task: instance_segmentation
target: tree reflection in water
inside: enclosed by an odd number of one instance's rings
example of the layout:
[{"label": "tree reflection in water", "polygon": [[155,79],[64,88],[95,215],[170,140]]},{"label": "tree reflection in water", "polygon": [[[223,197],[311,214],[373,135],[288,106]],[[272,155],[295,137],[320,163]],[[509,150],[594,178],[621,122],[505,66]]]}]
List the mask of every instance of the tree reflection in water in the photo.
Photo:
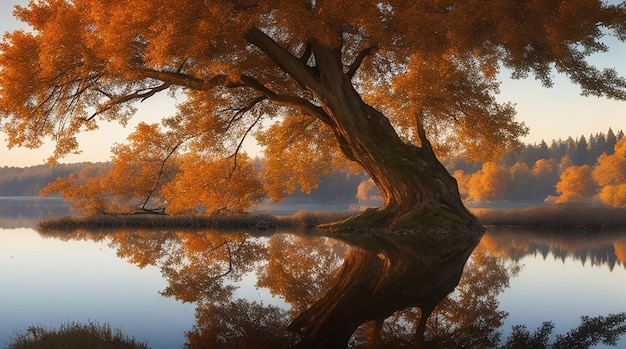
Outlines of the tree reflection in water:
[{"label": "tree reflection in water", "polygon": [[[433,238],[398,236],[344,236],[339,240],[328,237],[282,233],[262,235],[253,232],[235,233],[212,231],[195,232],[121,231],[110,234],[83,232],[43,234],[63,239],[110,239],[110,246],[116,249],[119,256],[140,267],[151,265],[159,267],[168,284],[162,295],[196,304],[196,322],[187,334],[186,348],[226,347],[241,348],[279,348],[283,347],[326,348],[430,347],[435,348],[497,348],[504,342],[506,348],[525,347],[532,342],[539,348],[546,347],[547,336],[552,328],[549,322],[532,334],[521,326],[515,328],[511,337],[502,342],[500,328],[507,313],[499,310],[497,297],[509,284],[509,279],[519,271],[518,262],[503,259],[488,251],[490,245],[478,244],[480,237]],[[580,338],[600,333],[596,340],[618,338],[626,331],[624,313],[604,318],[589,318],[573,333]],[[289,308],[276,306],[234,297],[239,282],[252,273],[257,275],[257,287],[264,287],[287,303]],[[493,240],[483,239],[492,245]]]}]

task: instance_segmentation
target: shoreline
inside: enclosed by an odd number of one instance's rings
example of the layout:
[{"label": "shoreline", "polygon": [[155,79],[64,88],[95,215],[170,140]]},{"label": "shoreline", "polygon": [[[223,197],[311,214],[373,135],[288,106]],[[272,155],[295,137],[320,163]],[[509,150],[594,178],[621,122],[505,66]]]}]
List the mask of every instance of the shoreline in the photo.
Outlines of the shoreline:
[{"label": "shoreline", "polygon": [[[79,216],[67,216],[44,219],[37,226],[38,231],[71,231],[80,229],[103,230],[128,229],[175,229],[191,231],[204,229],[270,231],[278,229],[314,229],[317,225],[341,220],[350,216],[355,212],[298,211],[290,215],[275,215],[264,213],[256,213],[218,216],[146,214]],[[480,208],[470,209],[479,219],[484,226],[510,226],[559,230],[597,230],[606,231],[626,228],[626,208],[617,208],[597,206],[563,205],[551,205],[520,208]]]}]

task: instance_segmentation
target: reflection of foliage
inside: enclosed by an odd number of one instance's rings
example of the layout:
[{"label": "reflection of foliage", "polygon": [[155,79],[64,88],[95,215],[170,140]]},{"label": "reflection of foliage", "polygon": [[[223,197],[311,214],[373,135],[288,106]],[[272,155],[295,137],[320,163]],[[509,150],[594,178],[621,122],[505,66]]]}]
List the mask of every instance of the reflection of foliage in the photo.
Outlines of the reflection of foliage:
[{"label": "reflection of foliage", "polygon": [[601,342],[606,345],[610,345],[615,346],[622,335],[626,333],[626,313],[621,313],[598,317],[581,316],[581,324],[576,328],[563,335],[557,335],[554,343],[550,345],[547,343],[554,326],[551,322],[544,322],[541,327],[531,334],[524,325],[513,326],[513,331],[502,348],[505,349],[549,348],[558,349],[567,349],[574,348],[578,349],[589,348]]},{"label": "reflection of foliage", "polygon": [[512,333],[508,338],[503,348],[510,349],[534,349],[545,348],[549,337],[554,327],[552,323],[548,322],[544,322],[542,326],[533,333],[530,333],[524,325],[513,326]]},{"label": "reflection of foliage", "polygon": [[180,233],[181,243],[175,254],[162,261],[161,269],[169,284],[163,292],[164,296],[172,296],[184,301],[223,301],[229,298],[235,286],[226,284],[224,280],[238,281],[244,273],[251,272],[255,263],[266,258],[265,249],[255,240],[249,239],[248,234],[229,234],[214,232],[206,232],[204,233]]},{"label": "reflection of foliage", "polygon": [[142,268],[148,265],[155,265],[157,261],[163,259],[166,255],[174,253],[172,251],[180,241],[179,237],[176,233],[167,231],[159,232],[138,231],[136,232],[123,232],[110,234],[111,241],[110,246],[117,249],[117,255],[122,258],[127,258],[128,261]]},{"label": "reflection of foliage", "polygon": [[[547,342],[554,326],[549,321],[532,333],[523,326],[516,326],[501,347],[500,329],[507,314],[499,310],[497,298],[520,268],[515,261],[507,264],[502,256],[491,252],[500,242],[492,238],[483,239],[480,245],[443,243],[426,239],[418,240],[406,237],[350,238],[343,266],[339,267],[344,245],[327,237],[278,234],[267,237],[241,233],[205,231],[195,233],[147,231],[122,232],[102,234],[79,231],[68,234],[47,235],[67,239],[92,239],[98,241],[109,238],[111,247],[117,248],[119,256],[139,266],[154,265],[160,268],[168,283],[163,295],[196,304],[196,322],[188,332],[186,348],[224,347],[245,348],[281,348],[299,344],[303,347],[313,347],[328,338],[328,333],[346,336],[345,340],[329,344],[357,348],[397,348],[417,345],[421,340],[425,348],[548,348]],[[597,343],[614,344],[626,331],[626,312],[602,317],[583,317],[580,326],[567,333],[555,337],[552,348],[586,348]],[[275,295],[288,302],[291,309],[233,297],[240,281],[254,272],[258,275],[257,287],[267,287]]]},{"label": "reflection of foliage", "polygon": [[258,286],[269,288],[273,294],[282,296],[292,307],[293,313],[299,313],[307,308],[329,288],[332,280],[332,272],[340,266],[341,258],[333,249],[337,246],[335,241],[325,238],[314,238],[289,234],[275,234],[269,239],[268,254],[269,259],[267,265],[259,271],[259,279]]},{"label": "reflection of foliage", "polygon": [[610,232],[590,234],[585,231],[578,232],[574,231],[558,232],[547,230],[533,230],[509,228],[501,228],[491,227],[484,236],[481,243],[486,247],[491,254],[518,261],[528,255],[540,255],[546,258],[550,253],[556,258],[564,261],[567,257],[580,261],[584,264],[589,263],[593,266],[606,266],[611,270],[617,266],[626,266],[625,234],[618,232]]},{"label": "reflection of foliage", "polygon": [[[502,325],[502,321],[508,314],[497,309],[499,304],[497,297],[509,284],[509,279],[517,274],[519,268],[516,264],[506,267],[500,259],[489,254],[483,246],[479,245],[473,252],[471,257],[465,266],[463,275],[455,291],[442,300],[436,307],[429,317],[426,326],[423,345],[429,348],[454,348],[458,347],[475,348],[495,348],[499,342],[501,334],[499,329]],[[422,310],[415,308],[410,308],[405,310],[397,312],[384,322],[377,335],[376,342],[385,347],[406,347],[414,345],[416,339],[415,334],[422,316]],[[352,339],[353,344],[368,342],[373,340],[370,327],[374,324],[370,323],[358,329]]]},{"label": "reflection of foliage", "polygon": [[509,279],[519,271],[519,266],[515,264],[507,267],[497,258],[488,254],[483,246],[479,245],[466,265],[463,276],[455,292],[441,302],[431,316],[427,328],[427,342],[437,344],[433,347],[458,347],[462,346],[480,348],[494,347],[500,341],[500,334],[498,330],[502,325],[502,321],[508,314],[498,309],[499,304],[497,296],[509,286]]},{"label": "reflection of foliage", "polygon": [[196,311],[197,322],[194,326],[193,330],[187,333],[188,343],[184,348],[286,348],[295,343],[295,334],[286,331],[289,319],[286,311],[274,306],[268,306],[239,299],[234,301],[212,304],[199,304]]}]

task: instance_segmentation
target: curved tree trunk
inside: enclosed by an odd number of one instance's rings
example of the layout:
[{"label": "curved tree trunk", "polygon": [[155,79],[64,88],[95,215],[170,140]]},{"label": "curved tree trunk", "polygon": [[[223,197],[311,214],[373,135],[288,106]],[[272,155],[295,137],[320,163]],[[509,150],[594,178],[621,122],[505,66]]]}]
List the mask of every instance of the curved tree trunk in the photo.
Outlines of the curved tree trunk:
[{"label": "curved tree trunk", "polygon": [[312,44],[319,71],[319,84],[316,90],[326,112],[334,122],[333,130],[346,156],[360,164],[376,184],[384,199],[384,205],[375,211],[371,211],[330,228],[345,227],[350,229],[387,226],[393,230],[433,230],[439,232],[447,230],[482,231],[482,227],[475,217],[465,207],[461,201],[456,181],[437,159],[422,129],[420,133],[422,148],[402,141],[387,118],[381,113],[364,102],[354,88],[350,79],[344,72],[337,52],[323,45]]},{"label": "curved tree trunk", "polygon": [[[364,102],[352,84],[352,68],[346,74],[341,58],[341,48],[332,48],[313,39],[309,42],[315,61],[315,68],[305,64],[309,57],[296,58],[259,30],[254,28],[246,34],[247,40],[261,49],[282,69],[293,77],[298,83],[316,96],[321,108],[307,102],[298,105],[319,119],[332,129],[343,153],[348,158],[359,163],[375,182],[384,199],[384,205],[376,210],[370,210],[342,222],[325,226],[332,231],[354,232],[361,229],[382,228],[389,230],[405,230],[440,233],[449,232],[482,232],[483,228],[475,217],[465,207],[461,201],[456,181],[436,158],[422,129],[420,133],[422,148],[402,141],[385,115]],[[275,101],[286,104],[292,102],[270,95]]]}]

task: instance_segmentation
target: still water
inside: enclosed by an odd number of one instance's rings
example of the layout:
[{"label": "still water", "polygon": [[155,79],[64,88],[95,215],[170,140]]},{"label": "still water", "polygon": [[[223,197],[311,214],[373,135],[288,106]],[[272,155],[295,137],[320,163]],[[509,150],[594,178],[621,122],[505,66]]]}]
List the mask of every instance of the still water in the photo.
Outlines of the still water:
[{"label": "still water", "polygon": [[[531,334],[547,320],[555,324],[549,341],[578,327],[582,316],[605,316],[626,311],[626,233],[557,233],[491,227],[483,237],[449,239],[379,238],[337,239],[298,232],[134,231],[99,232],[91,231],[40,233],[33,228],[39,218],[65,214],[68,209],[56,200],[0,199],[0,348],[5,348],[12,335],[34,324],[56,329],[61,323],[98,321],[122,330],[154,348],[207,347],[283,347],[303,342],[324,347],[348,342],[352,346],[375,342],[398,347],[424,340],[440,346],[491,347],[503,344],[515,325],[524,325]],[[626,347],[624,338],[617,347]]]}]

